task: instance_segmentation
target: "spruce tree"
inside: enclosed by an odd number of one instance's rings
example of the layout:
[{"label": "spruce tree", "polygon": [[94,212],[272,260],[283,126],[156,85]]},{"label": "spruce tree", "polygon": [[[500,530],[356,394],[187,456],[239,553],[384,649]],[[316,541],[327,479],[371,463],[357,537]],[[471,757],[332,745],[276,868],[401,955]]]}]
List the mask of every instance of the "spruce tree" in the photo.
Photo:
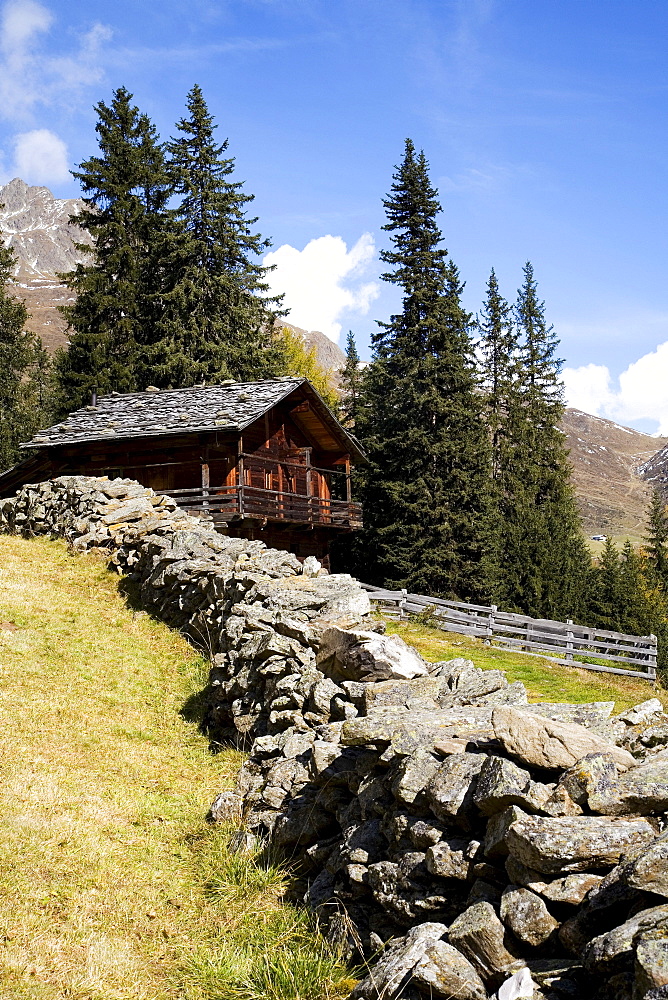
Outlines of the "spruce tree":
[{"label": "spruce tree", "polygon": [[48,361],[40,340],[24,329],[28,316],[25,304],[11,295],[11,277],[16,261],[14,252],[0,242],[0,471],[7,469],[23,457],[18,445],[30,439],[45,419],[48,406]]},{"label": "spruce tree", "polygon": [[259,258],[271,243],[252,230],[258,219],[246,217],[246,208],[254,196],[242,192],[242,183],[233,179],[235,160],[227,154],[228,139],[218,145],[214,135],[216,127],[199,87],[195,85],[187,96],[188,116],[177,123],[179,135],[167,145],[172,192],[181,199],[173,213],[172,226],[163,230],[164,240],[160,254],[165,283],[160,298],[161,311],[140,360],[139,382],[181,387],[231,376],[242,381],[278,375],[282,363],[280,346],[274,338],[274,321],[281,312],[279,299],[269,295],[265,269]]},{"label": "spruce tree", "polygon": [[618,549],[610,537],[606,537],[604,547],[593,574],[592,590],[590,600],[590,615],[598,626],[609,630],[622,631],[625,614],[624,603],[628,593],[627,589],[631,582],[631,573],[633,566],[627,561],[623,570]]},{"label": "spruce tree", "polygon": [[494,480],[502,481],[504,471],[505,435],[508,417],[516,393],[517,379],[517,337],[514,326],[511,307],[500,293],[495,271],[492,269],[487,287],[487,296],[476,325],[479,335],[480,368],[485,402],[485,414],[492,445],[492,475]]},{"label": "spruce tree", "polygon": [[393,268],[382,277],[403,289],[403,308],[374,336],[374,357],[364,378],[364,406],[359,415],[359,427],[370,461],[364,472],[363,494],[365,524],[363,541],[365,578],[394,587],[403,586],[421,593],[483,599],[489,596],[488,553],[489,517],[489,446],[481,411],[482,402],[475,385],[470,316],[461,305],[462,286],[456,266],[449,260],[437,221],[441,208],[429,178],[427,161],[407,139],[404,158],[394,175],[391,192],[385,203],[392,249],[381,252],[381,259]]},{"label": "spruce tree", "polygon": [[654,490],[648,513],[648,525],[646,537],[646,549],[653,571],[663,587],[668,591],[668,515],[665,502],[658,490]]},{"label": "spruce tree", "polygon": [[559,427],[564,408],[563,385],[560,378],[561,360],[556,357],[557,339],[552,328],[546,324],[544,303],[539,299],[532,265],[528,262],[524,269],[524,283],[518,294],[515,316],[520,339],[517,361],[514,367],[514,390],[510,397],[504,432],[505,441],[503,502],[501,522],[502,540],[499,559],[500,603],[536,616],[558,618],[577,617],[586,609],[586,592],[590,560],[581,530],[579,515],[570,479],[571,473],[564,436]]},{"label": "spruce tree", "polygon": [[361,399],[363,376],[360,364],[360,359],[353,333],[349,329],[346,344],[346,362],[340,373],[339,378],[341,390],[340,417],[343,424],[354,433],[356,429],[358,418],[358,410],[361,404]]},{"label": "spruce tree", "polygon": [[61,276],[76,296],[74,304],[61,308],[70,328],[69,348],[56,357],[56,386],[58,410],[62,413],[87,403],[92,388],[104,393],[114,390],[122,392],[145,388],[137,382],[137,346],[151,338],[162,279],[162,266],[157,249],[169,218],[166,208],[169,191],[162,150],[152,122],[132,104],[132,96],[123,86],[116,91],[109,106],[102,102],[96,106],[99,154],[83,162],[73,176],[80,181],[85,209],[70,220],[93,237],[93,248],[81,243],[80,249],[86,252],[86,261],[77,265],[76,269]]}]

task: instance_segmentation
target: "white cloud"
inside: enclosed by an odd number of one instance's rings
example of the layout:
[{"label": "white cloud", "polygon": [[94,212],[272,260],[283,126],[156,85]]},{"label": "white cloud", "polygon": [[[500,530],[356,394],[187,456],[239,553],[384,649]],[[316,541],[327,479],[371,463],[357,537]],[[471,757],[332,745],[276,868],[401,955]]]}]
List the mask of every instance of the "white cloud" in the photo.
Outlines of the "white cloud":
[{"label": "white cloud", "polygon": [[633,423],[640,420],[650,420],[658,422],[657,434],[668,435],[668,341],[666,341],[628,366],[618,379],[618,387],[614,387],[611,374],[607,366],[591,364],[574,369],[565,368],[563,373],[568,404],[584,411],[623,423]]},{"label": "white cloud", "polygon": [[38,129],[17,135],[15,142],[15,173],[28,183],[52,183],[69,179],[68,158],[66,145],[57,135],[46,129]]},{"label": "white cloud", "polygon": [[100,56],[102,47],[111,37],[111,29],[98,23],[78,36],[75,51],[54,56],[41,42],[55,21],[51,10],[34,0],[6,0],[0,16],[0,116],[6,120],[24,123],[30,121],[38,106],[49,107],[59,104],[69,109],[81,88],[99,83],[103,75]]},{"label": "white cloud", "polygon": [[273,293],[285,293],[285,306],[291,310],[290,320],[300,327],[320,331],[336,342],[339,338],[342,326],[339,320],[344,313],[366,314],[372,301],[380,295],[377,282],[364,282],[362,278],[375,253],[374,239],[370,233],[366,233],[349,249],[341,237],[329,235],[311,240],[301,252],[287,243],[264,257],[264,265],[276,267],[267,279]]}]

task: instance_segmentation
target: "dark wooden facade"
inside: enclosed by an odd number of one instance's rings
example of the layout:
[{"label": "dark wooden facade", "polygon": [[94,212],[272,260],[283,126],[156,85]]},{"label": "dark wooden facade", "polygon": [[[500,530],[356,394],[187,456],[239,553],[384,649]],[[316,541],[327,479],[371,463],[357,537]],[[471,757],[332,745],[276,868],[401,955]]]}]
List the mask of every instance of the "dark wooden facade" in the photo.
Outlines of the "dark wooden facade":
[{"label": "dark wooden facade", "polygon": [[[326,561],[332,536],[361,527],[361,508],[351,497],[351,463],[363,457],[358,445],[338,423],[308,381],[294,379],[295,387],[262,411],[261,404],[242,427],[226,425],[193,429],[164,426],[164,434],[151,429],[145,434],[108,428],[105,435],[97,428],[86,434],[86,414],[81,410],[71,416],[84,426],[76,441],[53,438],[56,428],[67,438],[73,431],[67,422],[47,431],[48,446],[40,445],[39,434],[30,444],[39,449],[31,458],[0,477],[0,495],[10,495],[22,484],[70,474],[129,478],[175,498],[182,508],[210,518],[220,530],[235,536],[263,539],[270,546],[289,549],[301,557],[313,555]],[[180,420],[188,416],[188,389],[164,393],[160,402],[176,400]],[[116,397],[115,409],[120,413],[125,401],[130,408],[141,404],[131,402],[150,395],[146,393]],[[198,389],[198,399],[205,397],[206,390]],[[216,387],[218,407],[222,387]],[[202,422],[201,409],[195,422]],[[251,398],[253,384],[247,384]]]}]

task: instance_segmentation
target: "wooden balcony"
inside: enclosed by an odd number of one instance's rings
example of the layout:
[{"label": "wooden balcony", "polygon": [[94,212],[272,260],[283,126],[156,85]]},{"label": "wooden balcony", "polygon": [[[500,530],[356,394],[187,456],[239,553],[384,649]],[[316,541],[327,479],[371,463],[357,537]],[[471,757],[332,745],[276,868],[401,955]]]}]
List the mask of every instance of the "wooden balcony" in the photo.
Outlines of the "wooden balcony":
[{"label": "wooden balcony", "polygon": [[283,491],[277,491],[246,485],[230,486],[157,491],[173,498],[181,509],[198,515],[207,514],[215,522],[229,522],[247,518],[312,526],[320,526],[353,531],[362,527],[362,504],[349,501],[327,499]]}]

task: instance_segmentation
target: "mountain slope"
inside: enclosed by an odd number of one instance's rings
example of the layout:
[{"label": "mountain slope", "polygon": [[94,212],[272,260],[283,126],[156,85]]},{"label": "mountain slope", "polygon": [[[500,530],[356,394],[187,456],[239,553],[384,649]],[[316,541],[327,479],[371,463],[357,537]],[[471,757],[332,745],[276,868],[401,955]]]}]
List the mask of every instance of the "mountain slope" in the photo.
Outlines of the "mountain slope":
[{"label": "mountain slope", "polygon": [[651,436],[575,409],[567,409],[562,422],[574,471],[574,483],[586,535],[608,534],[616,538],[628,537],[637,542],[641,541],[645,528],[645,513],[650,500],[652,485],[641,476],[640,469],[646,466],[658,450],[668,445],[668,439]]},{"label": "mountain slope", "polygon": [[19,294],[25,301],[30,314],[28,328],[41,337],[48,350],[52,351],[66,343],[65,324],[56,307],[72,301],[71,291],[56,277],[59,272],[72,270],[85,256],[74,243],[90,243],[89,235],[68,223],[70,215],[77,213],[82,203],[79,199],[56,199],[46,187],[29,186],[20,179],[16,178],[0,188],[0,227],[6,242],[17,253],[18,261],[14,274]]}]

